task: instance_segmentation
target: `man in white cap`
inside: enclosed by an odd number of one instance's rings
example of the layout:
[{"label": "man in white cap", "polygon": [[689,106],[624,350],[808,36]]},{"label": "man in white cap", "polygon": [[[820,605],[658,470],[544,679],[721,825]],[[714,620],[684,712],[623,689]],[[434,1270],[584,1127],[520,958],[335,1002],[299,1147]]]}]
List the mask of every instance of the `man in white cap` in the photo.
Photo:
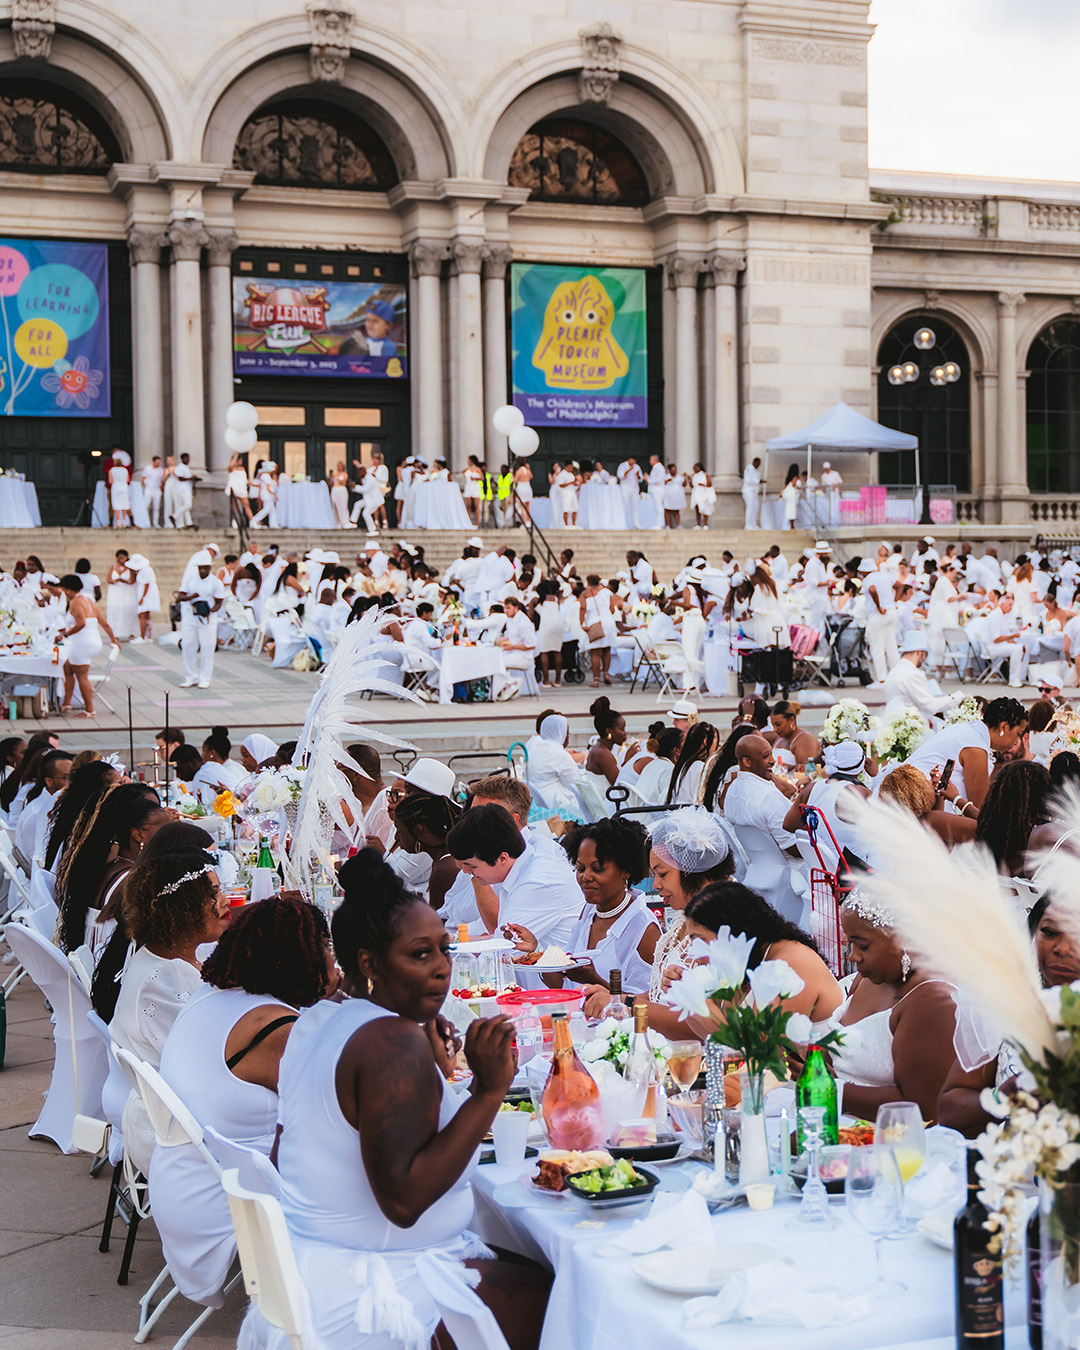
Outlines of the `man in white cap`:
[{"label": "man in white cap", "polygon": [[924,633],[913,630],[901,645],[901,655],[885,677],[884,692],[886,703],[884,714],[885,720],[902,711],[915,711],[929,720],[940,716],[949,703],[949,699],[929,681],[921,668],[928,657],[928,639]]},{"label": "man in white cap", "polygon": [[828,592],[829,580],[827,561],[832,552],[831,547],[826,540],[817,540],[813,551],[808,558],[803,571],[803,581],[806,588],[809,626],[823,634],[825,616],[828,611],[829,599]]},{"label": "man in white cap", "polygon": [[824,461],[822,468],[820,483],[824,493],[824,517],[827,523],[832,524],[837,523],[839,516],[839,489],[844,481],[838,471],[832,467],[830,461]]},{"label": "man in white cap", "polygon": [[865,598],[865,632],[868,645],[871,671],[874,681],[880,684],[899,659],[897,644],[897,619],[894,580],[888,573],[877,569],[869,558],[861,560],[859,571],[863,578],[862,593]]},{"label": "man in white cap", "polygon": [[941,557],[934,548],[935,538],[931,536],[924,536],[917,544],[911,558],[911,564],[918,574],[922,574],[925,562],[932,561],[935,565],[939,563]]},{"label": "man in white cap", "polygon": [[195,568],[195,578],[176,594],[181,613],[181,647],[185,677],[180,686],[185,688],[197,685],[201,688],[208,688],[212,677],[216,649],[219,611],[225,598],[225,589],[219,579],[212,575],[213,557],[205,550],[194,555],[189,566]]},{"label": "man in white cap", "polygon": [[744,501],[744,529],[755,530],[759,528],[758,518],[761,477],[760,471],[761,461],[759,457],[755,457],[743,470],[741,493]]},{"label": "man in white cap", "polygon": [[685,733],[689,727],[699,721],[698,709],[692,702],[686,699],[679,699],[668,712],[668,719],[674,728]]}]

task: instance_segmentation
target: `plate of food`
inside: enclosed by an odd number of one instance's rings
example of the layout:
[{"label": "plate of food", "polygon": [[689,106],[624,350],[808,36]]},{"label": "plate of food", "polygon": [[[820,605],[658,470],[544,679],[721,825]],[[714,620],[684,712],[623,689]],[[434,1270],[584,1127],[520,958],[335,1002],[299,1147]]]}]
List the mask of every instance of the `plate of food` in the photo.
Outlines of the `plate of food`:
[{"label": "plate of food", "polygon": [[593,1150],[547,1150],[539,1156],[537,1173],[532,1177],[532,1186],[539,1190],[557,1194],[566,1191],[566,1180],[572,1175],[610,1165],[615,1161],[610,1152],[605,1149]]},{"label": "plate of food", "polygon": [[607,1165],[571,1175],[566,1179],[566,1189],[589,1209],[608,1209],[636,1203],[649,1198],[660,1183],[660,1178],[655,1172],[622,1158]]},{"label": "plate of food", "polygon": [[681,1146],[682,1140],[674,1134],[657,1134],[650,1140],[646,1139],[631,1141],[625,1140],[618,1145],[610,1145],[609,1150],[616,1160],[624,1158],[634,1161],[647,1162],[658,1162],[669,1161],[675,1158]]},{"label": "plate of food", "polygon": [[692,1247],[660,1251],[636,1258],[631,1267],[639,1277],[654,1288],[686,1297],[716,1294],[734,1274],[759,1266],[785,1260],[783,1253],[763,1243],[739,1243]]},{"label": "plate of food", "polygon": [[546,950],[527,953],[515,958],[515,964],[529,966],[542,973],[559,973],[582,965],[583,961],[572,956],[556,946],[549,946]]}]

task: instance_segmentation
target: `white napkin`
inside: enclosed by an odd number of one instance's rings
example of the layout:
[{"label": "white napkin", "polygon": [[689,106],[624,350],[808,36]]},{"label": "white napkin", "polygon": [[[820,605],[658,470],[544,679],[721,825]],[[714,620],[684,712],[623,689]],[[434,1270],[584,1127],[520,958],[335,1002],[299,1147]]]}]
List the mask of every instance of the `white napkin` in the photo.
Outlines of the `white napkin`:
[{"label": "white napkin", "polygon": [[944,1161],[935,1161],[907,1184],[904,1195],[905,1212],[915,1219],[950,1205],[954,1211],[959,1208],[963,1198],[963,1191],[954,1172]]},{"label": "white napkin", "polygon": [[677,1197],[662,1192],[655,1197],[649,1215],[638,1221],[612,1241],[596,1249],[602,1256],[639,1255],[656,1251],[666,1246],[674,1248],[715,1244],[715,1236],[706,1201],[694,1191],[687,1191]]},{"label": "white napkin", "polygon": [[734,1274],[717,1295],[688,1300],[684,1306],[685,1323],[690,1328],[701,1329],[736,1320],[749,1320],[761,1325],[793,1325],[812,1330],[852,1322],[867,1316],[873,1311],[873,1301],[869,1295],[851,1296],[842,1288],[814,1285],[810,1278],[788,1263],[773,1262]]}]

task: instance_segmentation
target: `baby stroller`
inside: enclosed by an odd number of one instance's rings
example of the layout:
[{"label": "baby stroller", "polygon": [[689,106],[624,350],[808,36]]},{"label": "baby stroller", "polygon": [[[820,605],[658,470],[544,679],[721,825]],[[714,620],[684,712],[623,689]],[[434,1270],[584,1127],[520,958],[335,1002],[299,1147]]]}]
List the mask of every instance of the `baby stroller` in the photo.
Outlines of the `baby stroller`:
[{"label": "baby stroller", "polygon": [[845,678],[856,678],[862,686],[870,685],[873,677],[866,665],[866,649],[864,629],[854,625],[852,616],[848,614],[826,615],[825,626],[831,654],[828,670],[829,677],[840,687],[844,687]]}]

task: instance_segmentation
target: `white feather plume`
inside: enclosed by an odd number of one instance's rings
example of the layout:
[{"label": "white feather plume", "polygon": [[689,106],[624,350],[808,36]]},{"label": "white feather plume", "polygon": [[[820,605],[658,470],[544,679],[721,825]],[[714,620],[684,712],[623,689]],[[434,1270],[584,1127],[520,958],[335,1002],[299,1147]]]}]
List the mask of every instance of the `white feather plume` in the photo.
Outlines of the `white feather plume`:
[{"label": "white feather plume", "polygon": [[1031,943],[1019,904],[1005,893],[991,856],[982,847],[952,855],[943,842],[896,803],[870,802],[860,811],[859,830],[872,842],[877,872],[859,880],[859,891],[895,916],[895,929],[922,968],[955,986],[964,1004],[1034,1056],[1056,1045],[1055,1029],[1041,998],[1041,983]]},{"label": "white feather plume", "polygon": [[287,863],[288,880],[310,897],[313,877],[325,856],[334,825],[348,831],[341,800],[352,792],[340,766],[367,775],[344,749],[345,742],[359,736],[413,751],[416,747],[373,726],[357,700],[366,691],[386,693],[418,704],[422,701],[410,691],[381,677],[378,673],[397,644],[384,630],[388,617],[373,608],[354,623],[348,624],[322,675],[321,682],[310,703],[294,756],[294,764],[307,766]]},{"label": "white feather plume", "polygon": [[1028,864],[1033,867],[1033,877],[1043,893],[1050,896],[1055,918],[1074,943],[1080,945],[1080,863],[1077,856],[1080,851],[1080,787],[1070,782],[1056,795],[1051,805],[1052,820],[1063,828],[1064,835],[1057,847],[1032,851],[1028,855]]}]

